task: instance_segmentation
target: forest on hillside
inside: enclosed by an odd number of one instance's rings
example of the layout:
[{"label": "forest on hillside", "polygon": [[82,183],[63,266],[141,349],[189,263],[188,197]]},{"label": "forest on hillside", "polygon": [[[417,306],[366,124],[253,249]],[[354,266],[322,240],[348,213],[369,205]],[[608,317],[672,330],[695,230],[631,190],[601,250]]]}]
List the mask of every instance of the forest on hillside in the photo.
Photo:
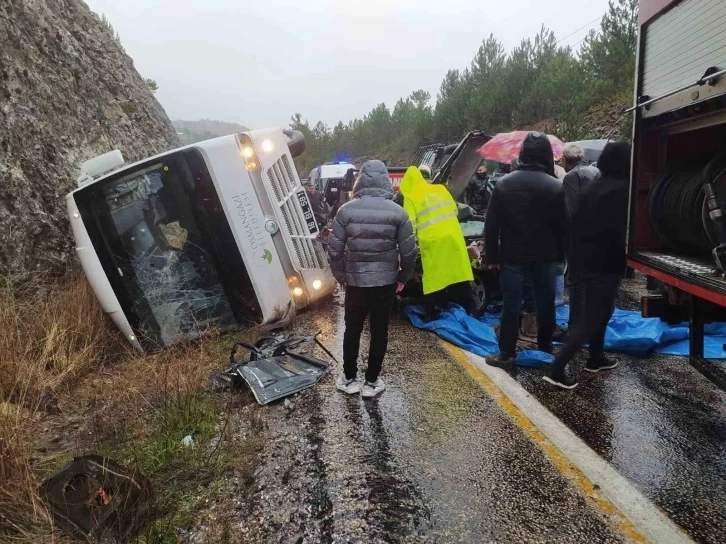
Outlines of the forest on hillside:
[{"label": "forest on hillside", "polygon": [[576,50],[569,46],[562,46],[552,31],[543,27],[535,37],[524,39],[509,54],[493,34],[485,38],[468,67],[448,70],[442,82],[434,105],[429,92],[415,89],[408,97],[399,99],[392,109],[382,102],[362,118],[330,127],[321,121],[312,124],[299,113],[292,116],[290,126],[305,133],[308,151],[296,160],[299,171],[304,175],[314,166],[343,157],[381,156],[394,157],[410,153],[424,142],[434,140],[457,140],[470,130],[485,129],[492,133],[544,125],[548,131],[567,141],[591,137],[582,119],[597,105],[618,102],[628,105],[632,100],[637,32],[638,0],[610,0],[608,10],[601,18],[599,28],[591,30]]}]

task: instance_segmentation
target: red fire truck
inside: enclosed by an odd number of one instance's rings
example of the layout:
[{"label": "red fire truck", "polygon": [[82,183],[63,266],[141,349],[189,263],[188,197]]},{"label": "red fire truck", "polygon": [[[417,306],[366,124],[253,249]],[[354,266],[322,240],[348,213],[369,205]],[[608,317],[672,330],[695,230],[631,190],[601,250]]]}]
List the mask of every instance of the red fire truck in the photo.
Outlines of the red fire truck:
[{"label": "red fire truck", "polygon": [[722,366],[704,361],[704,324],[713,321],[726,321],[726,230],[724,220],[726,205],[726,0],[640,0],[639,31],[634,110],[633,155],[628,240],[628,266],[647,274],[649,285],[657,294],[642,298],[643,316],[658,316],[671,321],[687,319],[690,324],[690,354],[692,363],[707,376],[723,385],[726,381]]}]

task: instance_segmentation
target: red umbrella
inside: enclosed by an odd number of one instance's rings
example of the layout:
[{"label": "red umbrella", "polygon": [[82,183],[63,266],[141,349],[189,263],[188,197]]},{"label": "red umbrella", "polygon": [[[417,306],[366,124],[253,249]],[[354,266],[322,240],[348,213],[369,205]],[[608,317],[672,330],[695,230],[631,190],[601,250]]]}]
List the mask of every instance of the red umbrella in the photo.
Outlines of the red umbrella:
[{"label": "red umbrella", "polygon": [[[528,133],[527,131],[516,131],[508,133],[500,133],[495,136],[478,150],[479,154],[485,159],[507,164],[511,163],[512,159],[517,158],[519,155],[522,143]],[[547,136],[552,145],[554,160],[561,158],[563,153],[564,143],[556,137],[548,134]]]}]

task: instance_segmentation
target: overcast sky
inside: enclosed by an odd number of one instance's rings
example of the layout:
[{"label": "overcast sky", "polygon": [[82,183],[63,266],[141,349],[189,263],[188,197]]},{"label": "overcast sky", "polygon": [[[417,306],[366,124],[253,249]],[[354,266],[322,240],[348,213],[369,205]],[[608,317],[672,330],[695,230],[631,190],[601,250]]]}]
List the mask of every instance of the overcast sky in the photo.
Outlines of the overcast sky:
[{"label": "overcast sky", "polygon": [[291,115],[298,112],[313,123],[320,119],[330,125],[362,116],[382,101],[392,107],[396,100],[421,87],[431,93],[433,101],[447,69],[467,67],[482,40],[493,32],[509,52],[525,37],[533,37],[544,23],[565,44],[576,45],[597,22],[566,38],[607,11],[607,0],[260,0],[85,0],[96,13],[106,15],[120,35],[124,46],[142,76],[155,79],[160,88],[156,95],[172,119],[193,119],[208,118],[239,122],[253,128],[287,125]]}]

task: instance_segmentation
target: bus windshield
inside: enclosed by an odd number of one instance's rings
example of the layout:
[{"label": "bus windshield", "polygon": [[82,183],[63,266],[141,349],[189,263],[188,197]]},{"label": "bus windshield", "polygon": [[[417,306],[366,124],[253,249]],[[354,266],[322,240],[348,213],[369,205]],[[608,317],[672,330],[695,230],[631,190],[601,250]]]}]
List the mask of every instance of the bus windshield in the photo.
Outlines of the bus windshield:
[{"label": "bus windshield", "polygon": [[[89,187],[90,193],[85,206],[79,206],[90,234],[95,230],[94,246],[127,314],[133,314],[136,328],[151,343],[166,347],[183,338],[196,338],[204,329],[236,327],[244,312],[241,303],[250,299],[251,285],[239,285],[232,276],[247,278],[241,259],[204,162],[196,150],[189,150],[162,158],[160,162],[144,165],[129,173],[102,181]],[[233,264],[236,272],[232,273],[224,267]]]}]

